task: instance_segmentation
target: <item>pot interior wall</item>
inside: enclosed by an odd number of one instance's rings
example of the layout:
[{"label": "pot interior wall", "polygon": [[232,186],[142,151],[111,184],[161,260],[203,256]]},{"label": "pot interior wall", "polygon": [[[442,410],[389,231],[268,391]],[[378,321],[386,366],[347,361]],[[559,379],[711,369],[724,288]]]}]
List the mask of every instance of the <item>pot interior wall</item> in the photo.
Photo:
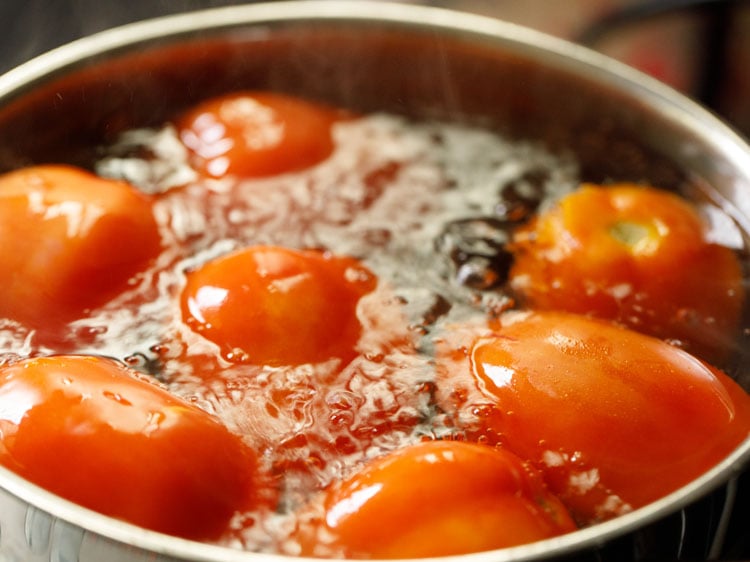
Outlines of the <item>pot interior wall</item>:
[{"label": "pot interior wall", "polygon": [[321,100],[360,111],[388,111],[420,118],[434,117],[482,123],[512,136],[541,139],[553,147],[573,151],[580,161],[584,180],[647,180],[665,187],[675,187],[683,178],[677,167],[636,140],[658,120],[649,109],[638,102],[541,61],[535,61],[488,41],[478,42],[462,35],[441,35],[407,28],[384,30],[361,22],[344,24],[331,23],[314,26],[279,25],[271,34],[228,33],[223,39],[189,38],[166,47],[152,44],[138,52],[107,61],[83,60],[82,67],[62,78],[53,79],[0,109],[0,171],[34,163],[58,161],[90,166],[98,147],[128,128],[159,124],[199,100],[226,91],[245,89],[272,89]]}]

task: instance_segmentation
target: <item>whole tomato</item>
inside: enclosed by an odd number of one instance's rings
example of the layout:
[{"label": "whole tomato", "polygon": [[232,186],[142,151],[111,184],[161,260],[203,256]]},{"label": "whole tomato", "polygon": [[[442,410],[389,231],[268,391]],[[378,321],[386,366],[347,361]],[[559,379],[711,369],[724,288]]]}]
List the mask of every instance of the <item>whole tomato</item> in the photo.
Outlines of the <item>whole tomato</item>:
[{"label": "whole tomato", "polygon": [[207,400],[227,424],[249,435],[246,441],[267,452],[275,473],[283,476],[288,490],[301,480],[316,490],[326,485],[344,457],[363,453],[381,441],[391,441],[424,422],[433,410],[431,387],[413,373],[428,371],[427,359],[416,353],[416,336],[405,316],[403,303],[386,284],[376,285],[376,278],[355,259],[315,252],[257,245],[225,256],[191,271],[181,300],[184,321],[192,330],[181,330],[182,345],[166,350],[161,359],[167,381],[203,402]]},{"label": "whole tomato", "polygon": [[507,314],[496,330],[486,330],[451,345],[444,340],[439,379],[440,401],[473,437],[497,441],[541,469],[552,492],[559,496],[581,523],[593,523],[645,505],[683,486],[721,461],[750,434],[750,397],[729,377],[683,351],[660,340],[603,321],[567,313],[541,312]]},{"label": "whole tomato", "polygon": [[528,308],[569,311],[615,320],[639,331],[665,339],[676,340],[689,351],[715,363],[724,361],[736,338],[744,300],[741,268],[737,257],[731,249],[709,242],[706,237],[706,228],[693,206],[676,195],[652,188],[622,184],[606,187],[587,185],[565,197],[517,233],[513,246],[515,261],[510,273],[510,283]]},{"label": "whole tomato", "polygon": [[152,210],[152,199],[123,182],[100,178],[80,169],[58,165],[47,165],[22,169],[0,176],[0,243],[3,266],[0,270],[0,317],[10,318],[40,331],[55,332],[63,322],[85,317],[90,309],[101,305],[127,287],[129,279],[145,269],[161,250],[161,238]]},{"label": "whole tomato", "polygon": [[303,555],[313,556],[331,552],[349,558],[417,558],[461,554],[502,548],[540,540],[575,530],[575,525],[562,504],[546,490],[537,473],[531,470],[517,457],[508,451],[470,443],[451,441],[428,441],[401,449],[373,461],[349,478],[332,486],[323,497],[323,514],[306,522],[298,533]]},{"label": "whole tomato", "polygon": [[244,177],[263,177],[305,169],[323,161],[333,152],[334,146],[331,129],[336,121],[345,117],[344,113],[328,107],[279,93],[250,91],[233,93],[204,101],[183,115],[176,123],[180,138],[189,151],[192,166],[204,176],[217,178],[229,175]]},{"label": "whole tomato", "polygon": [[361,329],[356,310],[359,299],[375,287],[376,278],[355,259],[309,250],[295,250],[272,246],[255,246],[238,251],[211,261],[188,273],[186,285],[181,295],[182,318],[193,330],[219,346],[227,359],[258,364],[287,365],[326,361],[335,358],[347,361],[353,357]]},{"label": "whole tomato", "polygon": [[0,368],[0,464],[41,487],[90,509],[156,531],[193,539],[216,539],[228,532],[230,519],[239,511],[260,506],[267,493],[262,494],[256,456],[240,439],[206,412],[176,397],[112,360],[89,356],[49,356],[18,361]]}]

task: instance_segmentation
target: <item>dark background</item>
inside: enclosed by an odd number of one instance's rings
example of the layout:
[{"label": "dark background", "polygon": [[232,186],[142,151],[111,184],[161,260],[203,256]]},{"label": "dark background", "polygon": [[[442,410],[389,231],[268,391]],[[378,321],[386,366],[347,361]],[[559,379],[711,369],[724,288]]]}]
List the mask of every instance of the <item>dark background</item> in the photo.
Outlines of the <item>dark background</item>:
[{"label": "dark background", "polygon": [[37,55],[75,39],[112,27],[153,17],[207,8],[247,3],[242,1],[222,0],[0,0],[0,73],[5,71]]}]

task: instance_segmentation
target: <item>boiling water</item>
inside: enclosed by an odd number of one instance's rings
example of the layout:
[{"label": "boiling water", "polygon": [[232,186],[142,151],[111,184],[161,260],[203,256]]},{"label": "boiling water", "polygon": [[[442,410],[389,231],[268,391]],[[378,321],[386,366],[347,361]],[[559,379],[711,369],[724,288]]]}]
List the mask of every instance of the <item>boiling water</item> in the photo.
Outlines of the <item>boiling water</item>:
[{"label": "boiling water", "polygon": [[[427,436],[446,436],[456,430],[433,402],[434,380],[431,341],[444,325],[499,313],[514,305],[504,286],[510,258],[505,248],[511,230],[551,199],[575,189],[580,181],[575,160],[565,155],[552,154],[537,145],[509,141],[483,130],[446,123],[412,123],[394,116],[375,115],[335,125],[336,150],[328,160],[307,171],[258,180],[198,180],[191,170],[173,129],[132,131],[106,150],[97,167],[101,175],[126,179],[157,197],[156,210],[166,248],[153,268],[133,280],[132,289],[88,318],[73,324],[58,350],[37,347],[34,335],[10,324],[0,331],[0,345],[23,355],[71,350],[114,356],[158,378],[174,392],[214,413],[260,452],[264,470],[281,480],[282,500],[276,513],[245,514],[235,521],[240,532],[231,546],[295,554],[295,545],[284,538],[294,527],[294,511],[334,479],[351,473],[367,459]],[[233,250],[260,244],[322,249],[360,259],[380,279],[376,290],[359,301],[358,316],[363,328],[357,358],[342,368],[337,360],[315,365],[276,367],[252,365],[240,355],[223,359],[217,347],[186,327],[181,320],[179,298],[187,270]]]},{"label": "boiling water", "polygon": [[[154,272],[127,299],[143,300],[142,291],[153,294],[128,320],[128,302],[120,302],[104,309],[93,324],[109,326],[93,343],[96,352],[130,357],[133,364],[152,371],[175,392],[215,413],[262,452],[270,472],[283,475],[282,503],[278,514],[257,517],[254,526],[238,521],[246,529],[239,547],[294,553],[294,545],[283,540],[294,524],[292,512],[332,480],[354,471],[364,460],[423,437],[450,433],[454,430],[433,403],[434,378],[430,349],[431,334],[445,324],[504,309],[513,303],[502,290],[510,261],[504,247],[512,227],[529,216],[546,199],[574,189],[579,181],[574,159],[553,155],[533,144],[513,143],[480,129],[438,123],[414,124],[393,116],[377,115],[335,125],[336,151],[327,161],[305,172],[255,180],[194,180],[172,130],[132,132],[99,163],[99,174],[122,177],[159,196],[157,215],[170,239],[170,249]],[[335,359],[328,364],[273,368],[221,360],[215,347],[187,329],[179,320],[177,300],[185,270],[237,248],[260,244],[322,249],[360,259],[379,279],[378,289],[361,299],[357,313],[363,328],[358,357],[342,370]],[[184,348],[191,349],[191,361],[184,361]],[[219,374],[208,379],[195,369]]]}]

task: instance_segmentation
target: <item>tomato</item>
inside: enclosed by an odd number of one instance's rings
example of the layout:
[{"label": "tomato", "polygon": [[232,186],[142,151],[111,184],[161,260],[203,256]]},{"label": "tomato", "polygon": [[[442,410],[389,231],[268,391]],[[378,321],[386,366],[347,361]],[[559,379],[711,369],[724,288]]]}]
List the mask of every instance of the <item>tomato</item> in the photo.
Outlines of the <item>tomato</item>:
[{"label": "tomato", "polygon": [[428,441],[405,448],[373,461],[348,479],[331,487],[324,499],[324,515],[302,527],[299,534],[303,555],[319,555],[323,547],[347,558],[373,558],[382,559],[442,556],[502,548],[532,542],[575,530],[575,525],[560,502],[546,491],[537,474],[527,468],[521,460],[507,451],[470,443],[450,441]]},{"label": "tomato", "polygon": [[161,239],[152,211],[151,199],[123,182],[99,178],[85,171],[70,167],[49,165],[23,169],[0,176],[0,243],[3,266],[0,270],[0,316],[13,319],[34,328],[55,330],[61,323],[86,316],[89,309],[98,307],[127,287],[128,280],[145,269],[161,250]]},{"label": "tomato", "polygon": [[172,395],[162,388],[139,377],[113,360],[88,356],[50,356],[19,361],[0,368],[0,463],[30,481],[80,505],[152,530],[193,539],[214,539],[227,531],[230,518],[239,510],[250,508],[259,503],[256,455],[242,441],[206,412]]},{"label": "tomato", "polygon": [[[342,459],[354,457],[383,442],[392,443],[398,436],[409,435],[432,414],[432,388],[424,382],[424,373],[429,371],[428,359],[416,353],[417,335],[404,315],[404,303],[383,283],[357,303],[357,295],[375,283],[370,274],[351,258],[335,258],[317,252],[258,247],[239,252],[244,255],[225,262],[214,278],[238,291],[243,287],[249,291],[210,314],[227,321],[210,320],[210,325],[224,331],[212,333],[215,340],[222,336],[233,341],[221,346],[226,358],[222,358],[216,345],[197,334],[182,330],[182,344],[167,350],[159,359],[170,385],[213,405],[219,415],[229,425],[247,433],[246,442],[265,451],[274,472],[284,479],[287,493],[294,495],[296,489],[320,490],[340,468]],[[272,291],[274,285],[289,285],[288,281],[270,274],[267,279],[256,278],[254,271],[272,271],[263,262],[288,264],[287,273],[301,283],[290,295]],[[196,329],[202,329],[194,317],[190,317]],[[233,351],[242,337],[247,341]],[[340,287],[346,278],[352,286]],[[304,272],[297,277],[297,266]]]},{"label": "tomato", "polygon": [[645,505],[681,487],[717,464],[750,434],[750,397],[729,377],[683,351],[660,340],[606,322],[565,312],[518,313],[501,318],[501,327],[475,337],[472,344],[452,347],[445,340],[440,373],[441,403],[476,435],[492,436],[522,458],[530,460],[543,470],[550,489],[559,495],[581,522],[590,523]]},{"label": "tomato", "polygon": [[334,146],[331,130],[334,122],[344,117],[343,112],[290,96],[268,92],[238,92],[205,101],[189,111],[177,121],[179,136],[189,151],[191,164],[203,176],[220,178],[228,174],[243,177],[262,177],[301,170],[322,162],[333,152]]},{"label": "tomato", "polygon": [[562,310],[612,319],[644,333],[681,342],[689,351],[716,363],[723,361],[737,334],[744,297],[741,268],[733,250],[706,241],[705,226],[693,207],[676,195],[655,189],[624,184],[605,188],[588,185],[560,200],[555,206],[518,233],[514,243],[515,262],[510,274],[511,285],[530,308]]},{"label": "tomato", "polygon": [[181,298],[182,317],[191,328],[219,346],[227,360],[278,365],[291,365],[335,359],[349,360],[353,357],[361,329],[356,312],[359,298],[374,289],[376,281],[373,275],[353,258],[332,256],[318,251],[302,251],[270,246],[257,246],[241,250],[209,262],[189,273]]}]

